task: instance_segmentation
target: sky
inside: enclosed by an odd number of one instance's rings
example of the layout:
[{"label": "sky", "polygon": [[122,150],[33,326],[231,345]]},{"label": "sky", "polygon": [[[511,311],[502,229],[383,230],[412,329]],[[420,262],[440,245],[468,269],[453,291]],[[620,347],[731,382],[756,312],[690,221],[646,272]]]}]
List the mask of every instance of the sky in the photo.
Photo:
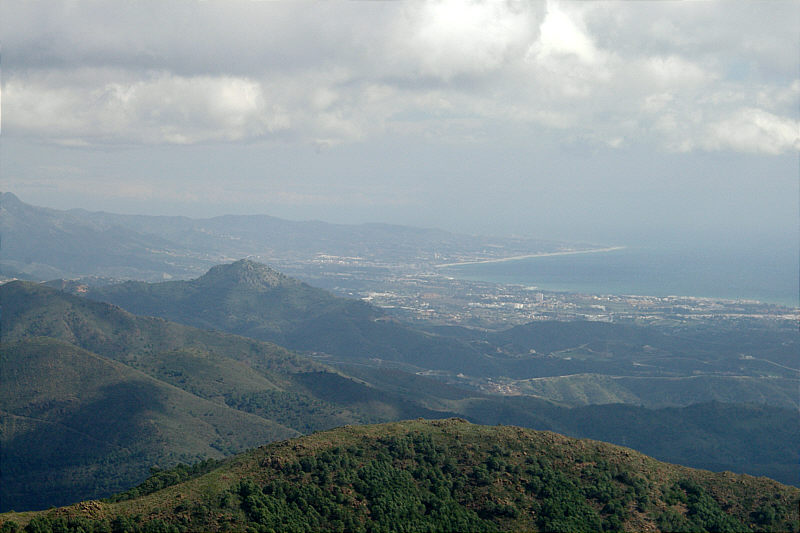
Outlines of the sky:
[{"label": "sky", "polygon": [[432,227],[477,234],[515,235],[617,244],[656,240],[725,242],[759,240],[798,246],[800,118],[800,2],[338,2],[30,1],[3,0],[0,7],[2,133],[0,137],[0,187],[35,205],[132,213],[205,216],[263,213],[290,219],[353,223],[382,222]]}]

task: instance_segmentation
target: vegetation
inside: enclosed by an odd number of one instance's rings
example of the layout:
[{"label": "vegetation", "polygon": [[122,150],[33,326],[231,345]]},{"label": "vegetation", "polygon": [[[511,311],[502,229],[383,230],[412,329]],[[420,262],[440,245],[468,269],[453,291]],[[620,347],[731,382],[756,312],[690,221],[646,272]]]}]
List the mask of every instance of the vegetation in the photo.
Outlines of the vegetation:
[{"label": "vegetation", "polygon": [[0,437],[3,483],[0,488],[1,510],[44,508],[90,498],[106,497],[144,480],[151,466],[170,467],[176,464],[222,457],[268,441],[339,426],[422,417],[464,416],[474,422],[514,424],[627,445],[665,460],[697,467],[767,475],[786,483],[797,483],[799,472],[794,460],[800,427],[795,411],[768,407],[712,403],[688,407],[655,410],[632,406],[587,406],[570,409],[531,397],[497,397],[448,386],[424,377],[394,369],[360,366],[342,367],[346,374],[268,343],[134,315],[117,307],[72,296],[41,285],[16,281],[0,287],[4,310],[0,324],[3,338]]},{"label": "vegetation", "polygon": [[132,282],[97,288],[87,293],[88,297],[118,305],[134,313],[157,316],[199,328],[212,328],[265,341],[273,342],[292,349],[325,353],[350,360],[377,358],[422,368],[450,368],[456,360],[462,370],[472,374],[485,373],[492,370],[491,360],[462,342],[421,332],[392,320],[386,320],[381,311],[361,301],[342,298],[287,277],[262,264],[247,260],[241,260],[234,263],[213,267],[205,275],[193,280],[156,283]]},{"label": "vegetation", "polygon": [[105,500],[109,502],[116,502],[134,499],[138,497],[154,493],[161,489],[181,483],[199,476],[208,472],[218,467],[223,462],[213,459],[209,459],[190,465],[181,463],[174,467],[166,470],[155,467],[151,467],[150,472],[150,476],[142,483],[124,492],[115,494]]},{"label": "vegetation", "polygon": [[656,529],[671,531],[798,531],[796,509],[800,491],[763,478],[699,471],[659,462],[625,448],[507,426],[495,427],[476,426],[457,419],[342,428],[260,448],[218,464],[156,472],[134,498],[130,493],[104,502],[89,502],[51,511],[0,516],[5,531],[127,531],[512,531],[636,531]]},{"label": "vegetation", "polygon": [[104,496],[127,488],[143,479],[152,465],[170,466],[180,462],[194,462],[208,458],[218,458],[273,440],[298,435],[296,431],[268,420],[215,403],[170,386],[128,366],[55,339],[35,337],[3,345],[2,359],[3,385],[0,389],[0,403],[3,407],[0,426],[2,481],[0,492],[3,508],[33,509],[66,504],[82,499]]}]

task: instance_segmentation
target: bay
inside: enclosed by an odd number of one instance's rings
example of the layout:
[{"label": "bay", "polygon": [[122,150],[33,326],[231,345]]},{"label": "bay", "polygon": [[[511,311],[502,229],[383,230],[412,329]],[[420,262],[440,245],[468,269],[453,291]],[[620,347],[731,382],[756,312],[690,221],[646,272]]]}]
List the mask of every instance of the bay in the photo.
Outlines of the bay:
[{"label": "bay", "polygon": [[670,247],[638,246],[602,252],[531,257],[499,262],[458,265],[442,268],[443,273],[459,279],[535,286],[543,290],[600,294],[621,294],[663,296],[688,296],[738,300],[754,300],[798,308],[799,278],[798,254],[796,248],[753,245],[732,248],[706,247]]}]

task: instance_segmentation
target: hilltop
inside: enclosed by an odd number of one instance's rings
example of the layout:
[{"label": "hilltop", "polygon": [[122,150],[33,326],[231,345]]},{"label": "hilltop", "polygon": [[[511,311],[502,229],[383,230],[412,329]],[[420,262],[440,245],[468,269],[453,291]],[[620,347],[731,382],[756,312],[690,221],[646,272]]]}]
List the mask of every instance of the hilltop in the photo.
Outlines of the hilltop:
[{"label": "hilltop", "polygon": [[767,479],[727,473],[718,474],[662,463],[626,448],[508,426],[492,427],[474,425],[455,419],[341,428],[266,446],[238,455],[216,466],[158,472],[141,486],[109,499],[41,512],[3,515],[0,521],[21,525],[29,522],[39,531],[70,530],[155,531],[227,531],[260,530],[345,531],[405,530],[410,531],[577,531],[581,530],[672,531],[797,531],[799,490]]},{"label": "hilltop", "polygon": [[362,301],[339,297],[280,274],[266,265],[245,259],[212,268],[203,276],[189,281],[170,281],[158,283],[130,282],[91,289],[85,295],[90,298],[118,305],[134,313],[155,316],[201,328],[212,328],[275,343],[291,349],[324,353],[338,360],[381,360],[416,371],[432,368],[456,369],[473,374],[489,373],[497,369],[491,358],[459,340],[419,331],[389,318],[380,310]]}]

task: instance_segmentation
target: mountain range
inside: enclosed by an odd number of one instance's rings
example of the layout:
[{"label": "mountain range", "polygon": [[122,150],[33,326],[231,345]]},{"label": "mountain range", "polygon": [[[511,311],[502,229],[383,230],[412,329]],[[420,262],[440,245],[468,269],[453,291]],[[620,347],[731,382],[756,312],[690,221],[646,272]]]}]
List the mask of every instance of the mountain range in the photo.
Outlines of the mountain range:
[{"label": "mountain range", "polygon": [[216,264],[247,256],[269,261],[285,269],[330,256],[356,258],[382,268],[405,264],[429,264],[450,262],[465,256],[472,258],[494,258],[588,246],[527,238],[502,238],[456,234],[440,230],[381,224],[344,225],[312,221],[289,221],[265,215],[229,215],[205,219],[170,216],[124,215],[78,209],[60,210],[33,206],[23,202],[12,193],[0,193],[0,234],[3,238],[0,274],[21,279],[42,280],[90,276],[155,281],[196,277]]},{"label": "mountain range", "polygon": [[755,324],[674,329],[585,321],[539,321],[499,331],[452,328],[420,329],[391,318],[381,310],[358,300],[342,298],[285,276],[260,263],[244,260],[214,267],[194,280],[155,283],[131,282],[87,289],[84,296],[118,305],[134,313],[155,316],[201,328],[212,328],[271,342],[316,356],[329,364],[351,364],[390,367],[416,373],[435,374],[457,384],[471,383],[470,377],[489,378],[508,384],[512,390],[574,405],[597,403],[629,403],[660,407],[683,405],[713,400],[763,403],[790,408],[800,407],[796,392],[800,382],[800,372],[794,363],[800,342],[796,328]]},{"label": "mountain range", "polygon": [[[516,359],[508,346],[522,342],[535,328],[516,330],[488,350],[475,348],[488,342],[480,332],[458,339],[409,327],[389,319],[363,302],[337,298],[247,260],[215,267],[198,280],[153,284],[125,283],[104,294],[129,297],[125,306],[142,313],[181,311],[186,325],[160,318],[135,315],[120,306],[73,295],[39,283],[17,281],[1,285],[3,360],[0,438],[3,477],[2,510],[40,508],[109,495],[142,481],[151,467],[223,457],[254,445],[339,426],[405,419],[460,416],[482,424],[511,424],[622,443],[662,459],[692,466],[767,475],[787,483],[797,483],[796,445],[800,432],[795,410],[774,406],[715,402],[655,409],[631,405],[566,406],[529,395],[500,396],[442,382],[410,369],[462,355],[458,368],[481,369]],[[296,353],[264,340],[208,329],[213,326],[288,340],[303,339],[314,349]],[[610,347],[641,340],[642,332],[611,329],[585,333]],[[322,315],[330,323],[329,330],[355,336],[351,353],[345,343],[317,346],[312,342],[326,342],[324,333],[316,336]],[[584,324],[574,323],[575,330],[541,340],[536,349],[558,348],[583,329]],[[391,364],[380,363],[364,346],[381,352]],[[439,345],[453,351],[450,356],[436,358]]]}]

